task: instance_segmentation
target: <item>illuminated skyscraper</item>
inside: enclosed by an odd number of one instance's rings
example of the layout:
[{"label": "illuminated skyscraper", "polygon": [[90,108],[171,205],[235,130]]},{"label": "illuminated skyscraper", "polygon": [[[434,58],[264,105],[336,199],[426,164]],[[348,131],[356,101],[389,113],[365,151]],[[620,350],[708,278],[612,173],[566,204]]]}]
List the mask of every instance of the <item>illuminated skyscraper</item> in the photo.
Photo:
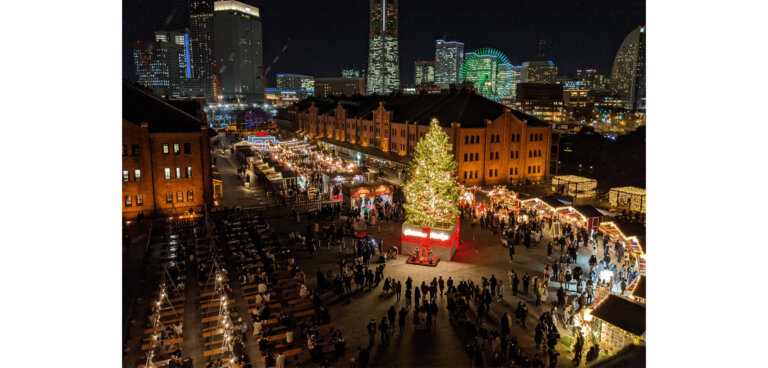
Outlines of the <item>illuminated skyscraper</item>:
[{"label": "illuminated skyscraper", "polygon": [[213,0],[189,0],[190,20],[190,32],[191,69],[192,77],[196,82],[191,95],[205,95],[207,101],[213,101],[212,75],[213,71],[214,49]]},{"label": "illuminated skyscraper", "polygon": [[366,90],[367,94],[388,94],[399,89],[400,83],[399,66],[398,31],[398,0],[371,0],[370,6],[369,60],[368,65],[367,86]]},{"label": "illuminated skyscraper", "polygon": [[552,61],[527,61],[523,63],[522,68],[521,82],[526,83],[556,84],[556,80],[558,69]]},{"label": "illuminated skyscraper", "polygon": [[450,84],[457,84],[464,55],[464,44],[460,42],[452,41],[436,40],[436,44],[435,79],[435,83],[440,87],[445,89],[449,88]]},{"label": "illuminated skyscraper", "polygon": [[617,53],[613,66],[611,78],[611,82],[614,92],[618,94],[625,102],[625,108],[630,109],[634,109],[645,106],[645,33],[646,27],[642,26],[635,29],[624,39]]},{"label": "illuminated skyscraper", "polygon": [[365,78],[367,74],[367,66],[366,62],[361,64],[353,64],[345,65],[342,70],[342,78]]},{"label": "illuminated skyscraper", "polygon": [[151,42],[137,43],[134,48],[134,57],[137,79],[140,84],[153,90],[155,94],[164,97],[181,97],[182,84],[191,78],[189,40],[187,32],[155,32],[155,40]]},{"label": "illuminated skyscraper", "polygon": [[435,76],[434,72],[435,62],[418,60],[414,62],[414,85],[418,87],[433,83],[435,82]]},{"label": "illuminated skyscraper", "polygon": [[263,81],[260,77],[260,68],[263,63],[262,27],[259,9],[255,7],[236,1],[214,1],[214,29],[216,72],[221,78],[223,99],[227,102],[234,103],[262,103],[264,99],[264,90]]}]

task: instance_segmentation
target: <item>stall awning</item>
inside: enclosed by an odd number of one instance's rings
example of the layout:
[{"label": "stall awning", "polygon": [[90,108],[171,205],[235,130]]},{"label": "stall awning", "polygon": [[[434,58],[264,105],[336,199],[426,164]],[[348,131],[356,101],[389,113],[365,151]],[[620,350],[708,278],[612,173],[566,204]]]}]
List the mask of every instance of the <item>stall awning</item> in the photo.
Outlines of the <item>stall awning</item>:
[{"label": "stall awning", "polygon": [[645,282],[645,276],[640,276],[637,281],[636,280],[631,296],[639,298],[646,299]]},{"label": "stall awning", "polygon": [[368,232],[367,231],[363,231],[356,234],[355,235],[356,238],[360,238],[361,239],[367,236]]},{"label": "stall awning", "polygon": [[583,216],[587,218],[602,217],[602,213],[597,210],[594,206],[590,205],[579,205],[577,206],[573,206],[574,210],[578,212]]},{"label": "stall awning", "polygon": [[618,296],[614,294],[610,294],[607,298],[600,303],[592,312],[592,316],[632,334],[638,336],[642,336],[646,330],[646,309],[644,304]]}]

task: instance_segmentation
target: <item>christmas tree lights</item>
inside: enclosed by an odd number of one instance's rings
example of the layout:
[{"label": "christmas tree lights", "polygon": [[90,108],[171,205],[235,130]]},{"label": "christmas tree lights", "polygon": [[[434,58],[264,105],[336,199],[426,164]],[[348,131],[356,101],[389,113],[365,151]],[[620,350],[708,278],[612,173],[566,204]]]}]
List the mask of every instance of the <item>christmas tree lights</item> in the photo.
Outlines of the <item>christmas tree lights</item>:
[{"label": "christmas tree lights", "polygon": [[410,170],[410,178],[402,187],[407,201],[404,207],[406,211],[406,223],[414,226],[451,228],[455,224],[459,214],[458,203],[462,191],[457,182],[456,174],[457,166],[452,153],[452,146],[447,135],[438,124],[437,119],[432,119],[429,131],[418,141]]}]

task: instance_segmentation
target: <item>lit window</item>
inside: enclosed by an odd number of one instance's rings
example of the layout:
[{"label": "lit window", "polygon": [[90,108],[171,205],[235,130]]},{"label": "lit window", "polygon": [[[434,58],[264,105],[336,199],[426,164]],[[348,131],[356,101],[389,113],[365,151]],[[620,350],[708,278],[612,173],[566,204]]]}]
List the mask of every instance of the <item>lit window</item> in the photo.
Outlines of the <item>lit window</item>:
[{"label": "lit window", "polygon": [[125,197],[125,207],[131,207],[132,205],[132,199],[130,195]]},{"label": "lit window", "polygon": [[123,170],[123,180],[124,182],[128,182],[130,179],[129,171],[127,170]]},{"label": "lit window", "polygon": [[137,169],[136,169],[134,173],[134,180],[136,181],[140,181],[141,179],[141,170]]},{"label": "lit window", "polygon": [[184,201],[184,199],[183,192],[177,192],[177,203],[180,203]]},{"label": "lit window", "polygon": [[163,154],[169,154],[169,145],[167,144],[163,144]]},{"label": "lit window", "polygon": [[193,191],[188,191],[187,194],[187,202],[193,202],[194,200],[194,198]]},{"label": "lit window", "polygon": [[188,178],[192,176],[192,167],[187,167],[186,174]]},{"label": "lit window", "polygon": [[136,197],[136,205],[139,206],[143,206],[143,195],[141,194],[137,194]]},{"label": "lit window", "polygon": [[176,176],[174,177],[178,178],[176,179],[181,178],[181,170],[178,166],[175,170],[175,172]]},{"label": "lit window", "polygon": [[166,168],[164,169],[165,179],[171,179],[171,173],[170,168]]},{"label": "lit window", "polygon": [[166,203],[170,204],[173,203],[173,193],[171,192],[167,192],[166,195]]}]

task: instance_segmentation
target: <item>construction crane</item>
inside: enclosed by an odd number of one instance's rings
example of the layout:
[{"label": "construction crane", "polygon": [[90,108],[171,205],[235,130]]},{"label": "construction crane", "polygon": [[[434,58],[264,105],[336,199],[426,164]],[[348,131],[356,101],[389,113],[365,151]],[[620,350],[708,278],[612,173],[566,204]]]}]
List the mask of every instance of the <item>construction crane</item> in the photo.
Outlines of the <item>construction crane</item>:
[{"label": "construction crane", "polygon": [[[261,75],[262,80],[264,88],[266,89],[267,87],[267,78],[269,73],[271,69],[278,61],[280,57],[286,50],[291,40],[291,37],[288,37],[287,41],[275,57],[272,62],[270,66],[265,69]],[[263,70],[263,66],[260,65],[259,68]]]}]

